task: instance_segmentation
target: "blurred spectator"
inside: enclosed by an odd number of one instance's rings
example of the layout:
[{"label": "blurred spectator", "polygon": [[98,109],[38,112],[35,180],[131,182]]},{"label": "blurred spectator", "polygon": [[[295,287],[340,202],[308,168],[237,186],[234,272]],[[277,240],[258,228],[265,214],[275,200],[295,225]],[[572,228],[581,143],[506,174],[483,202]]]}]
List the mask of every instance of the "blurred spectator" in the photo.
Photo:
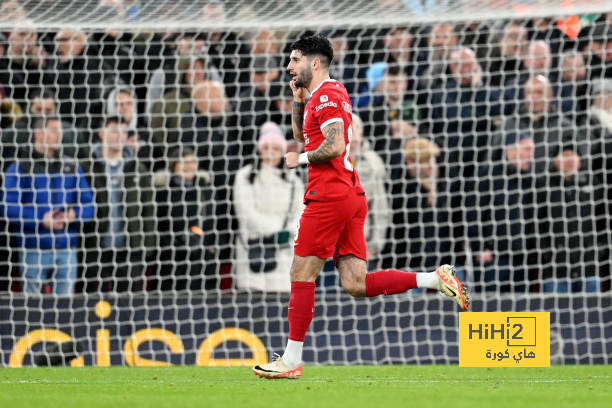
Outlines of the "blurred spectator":
[{"label": "blurred spectator", "polygon": [[155,176],[158,229],[160,236],[160,251],[159,259],[161,263],[159,289],[164,291],[189,289],[199,291],[205,289],[214,289],[217,285],[217,263],[215,259],[214,236],[213,232],[214,219],[212,199],[211,174],[198,170],[194,151],[188,148],[177,148],[171,154],[170,172],[163,170],[157,172]]},{"label": "blurred spectator", "polygon": [[579,36],[582,50],[584,54],[586,65],[589,70],[588,76],[592,81],[600,80],[604,78],[612,78],[612,39],[612,23],[606,21],[602,21],[586,27],[582,29]]},{"label": "blurred spectator", "polygon": [[434,91],[431,102],[431,117],[428,123],[424,121],[420,128],[420,133],[433,132],[434,139],[444,152],[442,161],[451,164],[447,176],[452,177],[460,176],[471,177],[478,162],[488,157],[488,149],[491,141],[489,136],[495,128],[501,114],[500,92],[496,89],[484,85],[482,69],[476,58],[475,53],[468,48],[460,47],[451,52],[449,68],[452,75],[444,87]]},{"label": "blurred spectator", "polygon": [[4,132],[11,131],[15,128],[16,124],[23,120],[23,112],[21,106],[17,102],[10,98],[3,97],[3,89],[0,84],[0,130],[4,135]]},{"label": "blurred spectator", "polygon": [[45,70],[48,66],[47,54],[44,48],[39,45],[38,40],[38,35],[33,24],[26,20],[22,28],[15,29],[9,33],[8,47],[6,51],[7,61],[4,73],[0,74],[3,86],[7,92],[7,96],[19,103],[24,112],[27,108],[27,95],[30,87],[40,86],[47,80],[44,76]]},{"label": "blurred spectator", "polygon": [[450,54],[459,43],[458,32],[458,28],[449,23],[441,23],[432,25],[428,37],[428,46],[424,58],[426,64],[421,81],[420,87],[424,89],[429,89],[442,86],[447,73]]},{"label": "blurred spectator", "polygon": [[111,90],[108,95],[106,103],[106,114],[112,116],[119,116],[127,125],[128,138],[127,143],[132,149],[134,153],[149,170],[150,166],[151,154],[150,141],[150,132],[148,127],[143,119],[139,117],[137,110],[137,102],[133,89],[127,86],[120,86]]},{"label": "blurred spectator", "polygon": [[509,137],[525,134],[529,135],[534,144],[534,152],[536,173],[541,174],[546,170],[549,159],[558,156],[561,146],[573,140],[571,125],[567,120],[561,117],[554,103],[551,82],[543,74],[531,78],[524,84],[524,98],[519,108],[518,115],[506,118],[502,125],[502,131],[493,144],[493,148],[503,145],[503,141]]},{"label": "blurred spectator", "polygon": [[440,149],[435,143],[424,138],[415,138],[408,141],[404,148],[404,155],[407,172],[403,178],[394,180],[392,191],[392,209],[393,213],[390,246],[388,250],[389,258],[382,267],[404,268],[420,272],[431,271],[441,264],[458,264],[461,253],[459,237],[463,236],[458,192],[456,189],[459,184],[451,185],[438,163]]},{"label": "blurred spectator", "polygon": [[490,57],[493,45],[490,36],[491,29],[487,23],[488,22],[475,20],[467,23],[461,30],[462,32],[459,42],[462,46],[472,49],[475,53],[479,61],[480,60]]},{"label": "blurred spectator", "polygon": [[556,55],[563,50],[566,42],[570,41],[558,27],[555,19],[547,17],[542,17],[540,18],[534,18],[529,21],[527,26],[528,30],[528,37],[530,41],[545,41],[550,47],[552,53]]},{"label": "blurred spectator", "polygon": [[[269,96],[272,101],[270,116],[270,121],[279,124],[283,133],[288,140],[290,145],[295,144],[292,134],[291,118],[293,101],[293,94],[288,84],[284,83],[276,83],[270,87]],[[290,147],[288,151],[294,151]]]},{"label": "blurred spectator", "polygon": [[270,29],[264,29],[256,32],[252,35],[249,42],[250,54],[253,56],[262,56],[268,58],[270,64],[277,64],[281,62],[275,60],[279,53],[279,41],[276,36],[276,32]]},{"label": "blurred spectator", "polygon": [[216,185],[223,185],[227,180],[228,172],[237,170],[235,164],[237,159],[236,142],[236,120],[226,95],[223,84],[215,81],[203,81],[195,85],[192,92],[192,100],[190,111],[185,114],[181,123],[181,133],[180,142],[182,146],[192,147],[196,154],[200,168],[209,172],[214,175]]},{"label": "blurred spectator", "polygon": [[551,165],[550,174],[543,176],[539,182],[538,217],[540,221],[538,235],[541,239],[539,249],[545,254],[543,258],[550,261],[542,267],[543,288],[544,292],[599,292],[601,288],[600,276],[608,276],[610,271],[610,254],[608,242],[608,219],[604,197],[604,189],[600,179],[587,168],[583,168],[582,161],[575,148],[571,147],[556,158]]},{"label": "blurred spectator", "polygon": [[77,29],[63,29],[55,35],[56,50],[55,54],[48,62],[48,66],[46,83],[55,87],[57,98],[59,102],[59,112],[63,119],[83,129],[90,129],[97,125],[103,111],[103,104],[104,86],[114,83],[115,75],[110,66],[105,63],[103,58],[99,57],[99,51],[96,45],[88,42],[84,32]]},{"label": "blurred spectator", "polygon": [[471,242],[471,249],[475,253],[474,272],[475,290],[515,291],[520,292],[527,290],[542,260],[539,256],[536,235],[537,212],[535,211],[536,175],[544,173],[536,171],[534,164],[534,156],[538,143],[529,132],[507,134],[502,158],[480,166],[474,191],[466,200],[468,232]]},{"label": "blurred spectator", "polygon": [[407,79],[406,98],[410,100],[416,100],[417,96],[418,81],[426,67],[422,59],[413,44],[414,36],[407,27],[394,27],[385,36],[383,42],[388,54],[384,60],[390,64],[396,63],[405,74]]},{"label": "blurred spectator", "polygon": [[[204,41],[206,49],[206,53],[212,64],[218,69],[221,74],[221,80],[225,84],[227,97],[231,99],[238,94],[241,84],[247,84],[249,79],[248,76],[249,49],[246,40],[240,37],[236,33],[229,31],[207,30],[197,36]],[[204,27],[211,23],[218,25],[222,25],[226,19],[225,7],[221,1],[213,0],[208,2],[201,8],[200,19]]]},{"label": "blurred spectator", "polygon": [[250,77],[250,85],[244,88],[238,99],[238,111],[240,115],[241,134],[240,138],[242,145],[242,156],[250,159],[255,152],[256,136],[259,127],[265,122],[270,119],[270,115],[274,108],[274,102],[270,97],[270,93],[272,82],[279,76],[279,71],[277,66],[270,66],[267,58],[262,56],[256,56],[252,61],[252,66],[249,73]]},{"label": "blurred spectator", "polygon": [[[528,78],[537,75],[542,75],[552,80],[556,78],[557,73],[552,71],[553,65],[553,55],[548,43],[542,40],[530,42],[528,46],[522,62],[525,70],[522,74],[522,78]],[[524,84],[524,79],[519,81]]]},{"label": "blurred spectator", "polygon": [[135,33],[124,30],[121,26],[126,27],[127,12],[123,0],[100,0],[98,6],[93,13],[95,19],[99,22],[103,22],[112,27],[104,31],[95,31],[90,37],[90,41],[98,46],[99,55],[110,68],[120,78],[122,83],[133,86],[137,84],[143,84],[145,80],[146,74],[145,70],[146,60],[141,53],[143,47],[139,47],[139,42],[135,40]]},{"label": "blurred spectator", "polygon": [[356,93],[360,88],[359,80],[363,78],[358,71],[359,69],[355,62],[355,58],[353,53],[348,50],[348,41],[346,35],[346,30],[338,29],[330,30],[327,36],[332,46],[334,53],[334,60],[330,67],[330,74],[331,78],[339,80],[345,87],[350,98],[354,98]]},{"label": "blurred spectator", "polygon": [[259,160],[254,164],[249,164],[238,171],[233,190],[233,203],[239,226],[239,235],[236,245],[236,281],[239,289],[261,291],[290,292],[290,275],[286,272],[290,269],[293,256],[292,242],[298,221],[303,208],[304,185],[295,172],[291,172],[284,168],[283,158],[286,151],[287,143],[278,126],[272,122],[266,122],[261,128],[258,143]]},{"label": "blurred spectator", "polygon": [[86,226],[87,233],[84,243],[85,256],[84,289],[87,293],[114,290],[118,292],[130,291],[135,292],[143,290],[143,285],[146,260],[150,258],[156,245],[156,232],[153,187],[151,177],[134,156],[132,150],[127,147],[127,126],[119,116],[108,116],[98,133],[101,143],[93,146],[91,156],[83,162],[83,168],[89,179],[94,191],[94,198],[97,205],[95,220]]},{"label": "blurred spectator", "polygon": [[[154,158],[167,158],[171,150],[179,146],[178,144],[180,136],[181,123],[183,116],[192,109],[192,104],[191,100],[193,91],[195,85],[205,80],[210,80],[218,75],[211,72],[205,58],[201,56],[199,57],[184,57],[179,60],[179,68],[184,65],[184,70],[178,70],[181,74],[179,83],[176,88],[164,94],[163,98],[156,102],[153,107],[151,122],[151,128],[153,133],[154,153]],[[154,169],[159,169],[161,165],[156,165]]]},{"label": "blurred spectator", "polygon": [[522,65],[522,57],[525,52],[527,44],[527,31],[523,25],[518,22],[510,21],[505,24],[496,38],[493,50],[491,56],[488,60],[489,64],[488,70],[490,77],[489,84],[492,86],[500,87],[516,78],[519,72],[525,68]]},{"label": "blurred spectator", "polygon": [[560,74],[559,78],[560,80],[558,93],[560,102],[561,111],[566,119],[575,123],[581,123],[584,119],[586,112],[588,101],[589,85],[586,78],[587,72],[582,54],[569,51],[561,54],[559,66]]},{"label": "blurred spectator", "polygon": [[[54,116],[58,115],[57,108],[57,104],[53,95],[48,89],[36,88],[30,92],[28,100],[29,101],[28,112],[17,122],[13,128],[4,130],[1,137],[2,145],[0,148],[2,151],[2,158],[6,165],[16,158],[17,151],[18,147],[31,142],[31,134],[35,121],[41,117]],[[88,153],[88,146],[84,137],[71,123],[62,120],[62,125],[61,152],[63,156],[74,158],[80,158],[85,157]]]},{"label": "blurred spectator", "polygon": [[[591,165],[588,167],[597,174],[603,180],[606,185],[612,186],[612,78],[594,82],[592,94],[592,103],[587,113],[584,126],[587,133],[587,141],[590,146],[590,155]],[[612,187],[609,194],[608,199],[612,199]]]},{"label": "blurred spectator", "polygon": [[405,99],[406,95],[407,80],[406,76],[397,65],[389,65],[383,62],[379,62],[372,65],[368,70],[367,76],[368,86],[372,95],[369,105],[358,111],[364,123],[364,134],[372,145],[375,152],[378,153],[390,170],[390,175],[392,179],[398,176],[397,172],[402,163],[401,152],[401,147],[406,140],[416,136],[419,113],[414,100]]},{"label": "blurred spectator", "polygon": [[386,236],[390,223],[390,211],[387,193],[385,189],[388,177],[383,161],[370,147],[368,142],[363,137],[363,123],[359,115],[353,114],[353,131],[350,146],[350,156],[359,175],[360,181],[366,193],[368,208],[368,214],[365,224],[365,235],[368,261],[370,270],[376,270],[380,261],[380,254],[385,245]]},{"label": "blurred spectator", "polygon": [[241,160],[237,138],[236,116],[232,111],[222,83],[214,81],[204,81],[197,84],[193,90],[193,101],[189,112],[185,114],[181,124],[181,133],[180,142],[182,147],[190,147],[195,151],[199,168],[211,174],[214,188],[214,212],[216,219],[214,229],[216,236],[216,243],[221,249],[219,255],[220,259],[231,260],[231,246],[233,231],[233,222],[230,201],[230,187],[233,183],[234,176],[240,165]]},{"label": "blurred spectator", "polygon": [[33,148],[22,147],[19,159],[8,168],[5,175],[3,192],[6,215],[15,228],[16,242],[21,249],[20,262],[24,293],[31,295],[40,294],[42,286],[48,281],[53,294],[62,295],[72,295],[77,277],[77,240],[82,222],[89,220],[94,214],[92,191],[83,171],[76,161],[61,156],[62,124],[58,116],[47,116],[36,120],[33,126]]},{"label": "blurred spectator", "polygon": [[548,79],[553,88],[551,88],[552,94],[557,95],[556,88],[558,81],[558,72],[553,69],[553,57],[549,46],[544,40],[530,42],[524,55],[522,61],[523,70],[510,82],[506,82],[504,95],[505,103],[504,111],[506,115],[510,115],[516,112],[519,106],[519,102],[524,98],[523,92],[525,84],[530,78],[540,75]]}]

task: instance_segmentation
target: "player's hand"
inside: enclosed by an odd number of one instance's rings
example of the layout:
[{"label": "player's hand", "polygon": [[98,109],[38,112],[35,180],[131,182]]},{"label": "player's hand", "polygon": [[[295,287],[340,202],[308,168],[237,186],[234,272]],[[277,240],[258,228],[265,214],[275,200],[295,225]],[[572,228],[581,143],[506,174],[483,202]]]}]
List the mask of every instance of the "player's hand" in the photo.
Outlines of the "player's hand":
[{"label": "player's hand", "polygon": [[305,103],[306,97],[305,88],[301,87],[297,87],[294,80],[291,80],[289,83],[291,89],[293,93],[293,95],[294,101],[303,103],[304,101]]},{"label": "player's hand", "polygon": [[285,154],[285,160],[288,168],[291,169],[298,167],[299,164],[298,161],[299,154],[296,152],[289,152]]}]

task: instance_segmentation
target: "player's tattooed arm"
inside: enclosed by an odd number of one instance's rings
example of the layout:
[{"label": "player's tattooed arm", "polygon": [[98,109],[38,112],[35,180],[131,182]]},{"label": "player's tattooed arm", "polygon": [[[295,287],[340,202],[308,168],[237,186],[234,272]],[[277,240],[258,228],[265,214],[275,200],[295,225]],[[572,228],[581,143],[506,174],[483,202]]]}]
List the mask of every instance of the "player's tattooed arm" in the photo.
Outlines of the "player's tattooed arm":
[{"label": "player's tattooed arm", "polygon": [[342,154],[345,150],[344,131],[344,125],[342,121],[337,121],[325,126],[322,130],[324,141],[314,150],[308,152],[308,158],[310,163],[314,164],[328,161]]},{"label": "player's tattooed arm", "polygon": [[305,108],[305,102],[294,101],[292,109],[292,124],[294,139],[301,143],[305,142],[304,141],[303,132],[303,116]]}]

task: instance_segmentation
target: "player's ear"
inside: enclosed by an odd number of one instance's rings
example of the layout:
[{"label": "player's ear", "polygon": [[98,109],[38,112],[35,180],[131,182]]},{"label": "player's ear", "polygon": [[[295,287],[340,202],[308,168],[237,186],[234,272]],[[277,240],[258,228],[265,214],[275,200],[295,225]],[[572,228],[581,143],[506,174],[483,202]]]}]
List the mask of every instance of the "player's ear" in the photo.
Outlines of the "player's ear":
[{"label": "player's ear", "polygon": [[317,68],[320,66],[320,58],[318,57],[313,57],[311,61],[311,67],[312,69]]}]

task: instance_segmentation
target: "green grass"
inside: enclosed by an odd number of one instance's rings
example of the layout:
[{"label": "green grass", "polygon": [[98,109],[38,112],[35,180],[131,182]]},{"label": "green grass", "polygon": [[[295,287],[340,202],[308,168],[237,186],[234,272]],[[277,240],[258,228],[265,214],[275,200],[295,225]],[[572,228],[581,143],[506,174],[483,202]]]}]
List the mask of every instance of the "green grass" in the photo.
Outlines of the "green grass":
[{"label": "green grass", "polygon": [[292,408],[351,407],[374,406],[379,408],[396,407],[510,407],[515,408],[538,407],[612,407],[612,366],[554,366],[550,368],[462,368],[456,366],[350,366],[344,367],[306,366],[301,380],[266,380],[255,377],[248,368],[215,368],[193,367],[145,368],[112,367],[108,368],[38,368],[0,369],[0,408],[39,407],[173,407],[281,407]]}]

